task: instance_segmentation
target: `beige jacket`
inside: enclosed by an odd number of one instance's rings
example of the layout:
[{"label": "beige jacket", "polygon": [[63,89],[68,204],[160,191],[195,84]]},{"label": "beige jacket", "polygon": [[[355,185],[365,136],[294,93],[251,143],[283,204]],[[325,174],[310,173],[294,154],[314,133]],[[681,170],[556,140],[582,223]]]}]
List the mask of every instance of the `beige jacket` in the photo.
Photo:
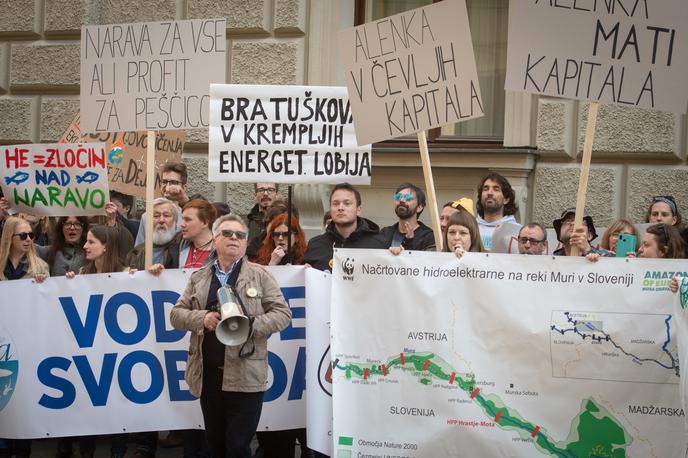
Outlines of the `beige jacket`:
[{"label": "beige jacket", "polygon": [[[266,390],[268,369],[267,356],[267,336],[287,327],[291,319],[291,312],[274,277],[262,266],[250,262],[244,257],[236,284],[236,290],[244,304],[249,315],[254,316],[253,329],[247,348],[252,338],[255,344],[255,352],[247,358],[239,358],[240,346],[225,346],[225,353],[222,390],[238,392],[258,392]],[[191,331],[190,345],[185,377],[192,395],[200,397],[202,389],[203,366],[202,355],[202,347],[205,330],[203,321],[207,312],[206,307],[209,287],[214,273],[213,264],[204,267],[193,273],[184,291],[171,311],[170,319],[173,328]],[[251,288],[252,298],[246,292]]]}]

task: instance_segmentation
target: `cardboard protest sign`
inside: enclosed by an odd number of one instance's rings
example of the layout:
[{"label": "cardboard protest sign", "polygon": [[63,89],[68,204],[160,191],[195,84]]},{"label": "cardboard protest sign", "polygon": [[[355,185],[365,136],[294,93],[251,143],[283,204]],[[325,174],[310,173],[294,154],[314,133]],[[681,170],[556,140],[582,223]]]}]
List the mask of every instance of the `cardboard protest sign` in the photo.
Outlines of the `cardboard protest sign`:
[{"label": "cardboard protest sign", "polygon": [[103,132],[153,130],[170,130],[208,127],[208,84],[225,81],[226,19],[204,19],[175,21],[89,26],[81,27],[81,93],[82,132]]},{"label": "cardboard protest sign", "polygon": [[357,146],[349,99],[344,87],[269,86],[212,84],[211,89],[209,147],[209,181],[304,183],[336,183],[369,184],[371,172],[371,145]]},{"label": "cardboard protest sign", "polygon": [[2,155],[0,159],[3,167],[1,186],[4,194],[13,209],[39,216],[88,216],[105,214],[104,207],[109,198],[105,143],[80,144],[74,143],[64,144],[34,144],[3,146],[0,150]]},{"label": "cardboard protest sign", "polygon": [[465,0],[446,0],[441,2],[388,17],[341,31],[338,38],[349,94],[351,98],[358,143],[363,145],[483,116],[483,108],[466,9]]},{"label": "cardboard protest sign", "polygon": [[664,0],[660,2],[626,1],[559,0],[554,1],[511,0],[509,7],[509,26],[506,89],[574,99],[668,111],[685,114],[688,101],[688,86],[684,83],[688,70],[687,38],[688,28],[688,9],[684,0]]},{"label": "cardboard protest sign", "polygon": [[[80,129],[80,114],[78,113],[59,142],[63,143],[62,139],[74,139],[85,142],[104,142],[107,146],[108,156],[108,172],[109,186],[111,190],[139,197],[145,197],[146,187],[146,159],[147,137],[146,132],[93,133],[82,136]],[[180,162],[185,140],[185,131],[161,131],[156,134],[156,147],[155,160],[156,176],[154,188],[156,197],[161,197],[159,182],[161,177],[159,170],[165,162]]]},{"label": "cardboard protest sign", "polygon": [[63,134],[57,143],[77,143],[82,141],[81,137],[80,118],[80,112],[77,112],[72,121],[67,129]]},{"label": "cardboard protest sign", "polygon": [[[147,180],[146,173],[146,160],[147,137],[145,130],[137,132],[130,132],[89,134],[84,137],[85,142],[105,142],[108,147],[108,176],[110,189],[126,194],[145,198]],[[155,167],[156,171],[154,188],[156,197],[160,197],[161,193],[159,183],[161,179],[160,169],[165,162],[180,162],[186,134],[182,131],[160,131],[156,136]]]}]

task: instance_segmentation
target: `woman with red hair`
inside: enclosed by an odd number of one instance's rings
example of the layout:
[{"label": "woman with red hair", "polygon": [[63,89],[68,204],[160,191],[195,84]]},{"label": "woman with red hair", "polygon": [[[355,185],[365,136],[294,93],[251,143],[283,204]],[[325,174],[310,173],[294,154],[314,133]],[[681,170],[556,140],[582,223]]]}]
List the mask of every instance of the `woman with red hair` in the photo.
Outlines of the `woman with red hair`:
[{"label": "woman with red hair", "polygon": [[279,215],[272,219],[267,228],[265,237],[257,254],[256,263],[263,265],[284,265],[291,264],[298,265],[303,264],[303,259],[307,246],[305,235],[296,218],[292,215],[291,222],[291,256],[287,256],[287,243],[289,232],[287,225],[288,214],[284,213]]}]

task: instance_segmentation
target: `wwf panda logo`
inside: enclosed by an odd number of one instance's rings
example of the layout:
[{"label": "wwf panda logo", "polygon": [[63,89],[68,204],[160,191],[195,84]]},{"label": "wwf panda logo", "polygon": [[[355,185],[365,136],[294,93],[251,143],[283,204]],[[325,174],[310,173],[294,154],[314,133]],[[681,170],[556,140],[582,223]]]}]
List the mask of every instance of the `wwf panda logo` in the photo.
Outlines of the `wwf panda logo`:
[{"label": "wwf panda logo", "polygon": [[346,258],[342,263],[342,267],[343,271],[346,275],[350,276],[353,274],[354,270],[354,259],[352,258]]}]

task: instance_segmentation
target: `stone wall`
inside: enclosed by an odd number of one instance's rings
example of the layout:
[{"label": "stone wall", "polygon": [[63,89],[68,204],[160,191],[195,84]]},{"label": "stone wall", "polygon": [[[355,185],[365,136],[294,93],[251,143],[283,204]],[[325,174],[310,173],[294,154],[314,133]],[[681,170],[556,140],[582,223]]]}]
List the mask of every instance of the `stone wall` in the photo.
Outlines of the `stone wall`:
[{"label": "stone wall", "polygon": [[[308,11],[309,2],[303,0],[0,0],[0,144],[57,141],[79,109],[80,60],[79,55],[80,33],[82,25],[222,17],[227,18],[227,83],[278,84],[305,84]],[[207,130],[189,130],[183,157],[189,168],[189,192],[203,194],[212,200],[227,200],[239,214],[246,214],[253,204],[252,185],[209,183],[207,179]]]},{"label": "stone wall", "polygon": [[[672,195],[676,198],[681,214],[688,214],[688,170],[686,145],[687,125],[685,116],[641,109],[602,105],[599,109],[594,140],[591,170],[586,204],[597,225],[605,226],[618,218],[625,217],[636,223],[643,220],[653,195]],[[575,206],[581,159],[587,121],[588,104],[570,100],[541,97],[539,101],[536,139],[539,158],[534,175],[532,219],[549,225],[567,207]]]}]

